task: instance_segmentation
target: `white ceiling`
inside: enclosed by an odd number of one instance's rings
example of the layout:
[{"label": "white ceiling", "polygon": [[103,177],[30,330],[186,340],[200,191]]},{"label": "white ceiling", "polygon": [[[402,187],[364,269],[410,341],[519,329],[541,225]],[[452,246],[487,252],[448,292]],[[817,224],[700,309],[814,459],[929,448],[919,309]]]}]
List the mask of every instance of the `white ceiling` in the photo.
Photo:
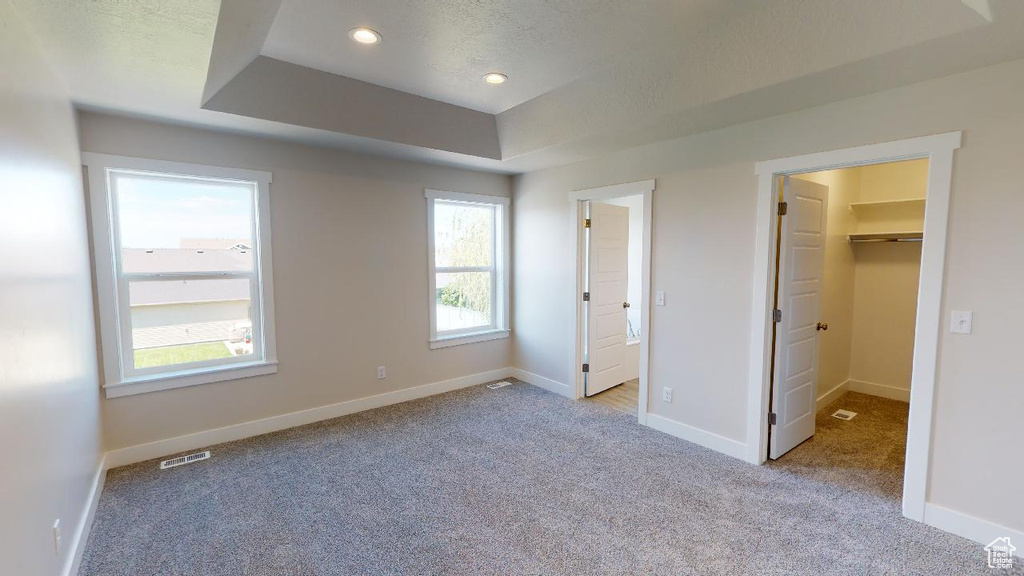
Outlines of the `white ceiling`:
[{"label": "white ceiling", "polygon": [[[740,11],[763,4],[763,0],[643,0],[639,3],[620,0],[495,0],[479,2],[448,0],[283,0],[262,50],[261,55],[494,114],[498,113],[637,54],[652,53]],[[383,42],[374,46],[358,45],[349,39],[347,32],[358,25],[371,28],[383,35]],[[507,74],[510,81],[498,87],[482,82],[484,74],[495,71]]]},{"label": "white ceiling", "polygon": [[[12,0],[76,102],[82,108],[283,138],[374,153],[505,172],[518,172],[574,161],[621,148],[674,138],[1024,57],[1024,3],[1017,0],[657,0],[476,0]],[[373,47],[355,45],[346,31],[361,24],[382,32],[385,42]],[[487,86],[480,77],[493,69],[510,75],[508,84]],[[964,4],[992,11],[993,24]]]},{"label": "white ceiling", "polygon": [[217,23],[220,0],[133,1],[113,0],[12,0],[17,12],[29,25],[42,45],[47,58],[67,85],[75,102],[117,110],[157,114],[163,109],[173,112],[194,109],[200,100]]}]

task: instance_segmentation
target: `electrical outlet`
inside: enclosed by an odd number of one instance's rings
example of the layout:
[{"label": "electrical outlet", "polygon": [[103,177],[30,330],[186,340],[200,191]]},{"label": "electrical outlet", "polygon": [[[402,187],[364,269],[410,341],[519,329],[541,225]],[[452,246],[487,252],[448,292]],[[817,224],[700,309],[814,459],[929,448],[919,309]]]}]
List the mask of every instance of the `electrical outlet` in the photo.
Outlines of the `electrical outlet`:
[{"label": "electrical outlet", "polygon": [[663,390],[662,398],[663,402],[668,403],[672,403],[672,395],[673,389],[666,386]]},{"label": "electrical outlet", "polygon": [[59,556],[61,548],[62,540],[61,530],[60,519],[56,519],[52,527],[53,537],[54,551],[55,555]]},{"label": "electrical outlet", "polygon": [[655,306],[665,306],[665,293],[662,291],[657,291],[655,297]]},{"label": "electrical outlet", "polygon": [[377,369],[377,379],[382,380],[382,379],[386,379],[386,367],[384,366],[378,366]]}]

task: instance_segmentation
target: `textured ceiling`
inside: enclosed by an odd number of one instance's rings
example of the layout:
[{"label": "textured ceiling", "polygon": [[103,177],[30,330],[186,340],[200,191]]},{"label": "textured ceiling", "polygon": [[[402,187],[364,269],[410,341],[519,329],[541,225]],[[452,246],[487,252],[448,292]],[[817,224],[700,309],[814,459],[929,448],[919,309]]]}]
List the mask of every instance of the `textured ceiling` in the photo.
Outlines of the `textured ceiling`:
[{"label": "textured ceiling", "polygon": [[161,110],[173,112],[196,108],[203,92],[220,6],[220,0],[12,0],[17,12],[29,25],[42,44],[48,60],[57,69],[77,103],[126,112],[159,114]]},{"label": "textured ceiling", "polygon": [[[763,4],[763,0],[644,0],[639,3],[615,0],[495,0],[474,2],[447,0],[283,0],[263,48],[262,55],[491,113],[498,113],[637,54],[648,54],[663,49],[715,22],[737,14],[743,8]],[[375,46],[356,45],[346,36],[349,29],[359,26],[371,27],[381,33],[385,41]],[[494,70],[508,74],[510,81],[501,86],[486,85],[481,76]]]},{"label": "textured ceiling", "polygon": [[[652,0],[638,3],[604,0],[91,0],[11,0],[66,83],[73,100],[83,108],[266,135],[381,154],[505,172],[518,172],[574,161],[621,148],[674,138],[1024,57],[1024,3],[1017,0],[771,0]],[[348,28],[365,25],[381,31],[385,42],[375,47],[358,46],[347,39]],[[483,84],[480,75],[493,69],[508,73],[510,82],[496,87]]]}]

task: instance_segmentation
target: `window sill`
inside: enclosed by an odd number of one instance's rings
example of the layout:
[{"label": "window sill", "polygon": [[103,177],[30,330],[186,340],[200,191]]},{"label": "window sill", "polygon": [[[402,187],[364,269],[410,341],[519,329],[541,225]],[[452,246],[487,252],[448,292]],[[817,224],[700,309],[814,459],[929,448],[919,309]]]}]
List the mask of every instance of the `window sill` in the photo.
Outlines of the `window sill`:
[{"label": "window sill", "polygon": [[489,331],[466,334],[462,334],[454,336],[435,339],[429,342],[430,349],[436,349],[487,341],[510,337],[510,330],[487,330]]},{"label": "window sill", "polygon": [[632,340],[627,340],[626,345],[628,346],[632,346],[639,345],[641,342],[641,338],[637,338]]},{"label": "window sill", "polygon": [[107,398],[114,398],[191,386],[277,373],[277,361],[263,361],[248,363],[172,372],[126,379],[122,381],[105,384],[104,389]]}]

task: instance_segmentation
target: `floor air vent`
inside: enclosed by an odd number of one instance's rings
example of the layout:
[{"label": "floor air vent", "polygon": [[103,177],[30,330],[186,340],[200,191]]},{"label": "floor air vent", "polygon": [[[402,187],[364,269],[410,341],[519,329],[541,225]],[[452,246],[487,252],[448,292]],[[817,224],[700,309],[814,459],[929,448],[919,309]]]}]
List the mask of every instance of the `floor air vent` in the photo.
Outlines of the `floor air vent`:
[{"label": "floor air vent", "polygon": [[832,416],[839,419],[846,420],[850,420],[855,417],[857,413],[846,410],[840,409],[833,413]]},{"label": "floor air vent", "polygon": [[211,458],[211,451],[203,451],[205,452],[196,453],[171,459],[167,460],[161,462],[160,467],[161,470],[179,466]]},{"label": "floor air vent", "polygon": [[512,382],[505,380],[486,385],[488,389],[495,390],[508,386],[512,385]]}]

